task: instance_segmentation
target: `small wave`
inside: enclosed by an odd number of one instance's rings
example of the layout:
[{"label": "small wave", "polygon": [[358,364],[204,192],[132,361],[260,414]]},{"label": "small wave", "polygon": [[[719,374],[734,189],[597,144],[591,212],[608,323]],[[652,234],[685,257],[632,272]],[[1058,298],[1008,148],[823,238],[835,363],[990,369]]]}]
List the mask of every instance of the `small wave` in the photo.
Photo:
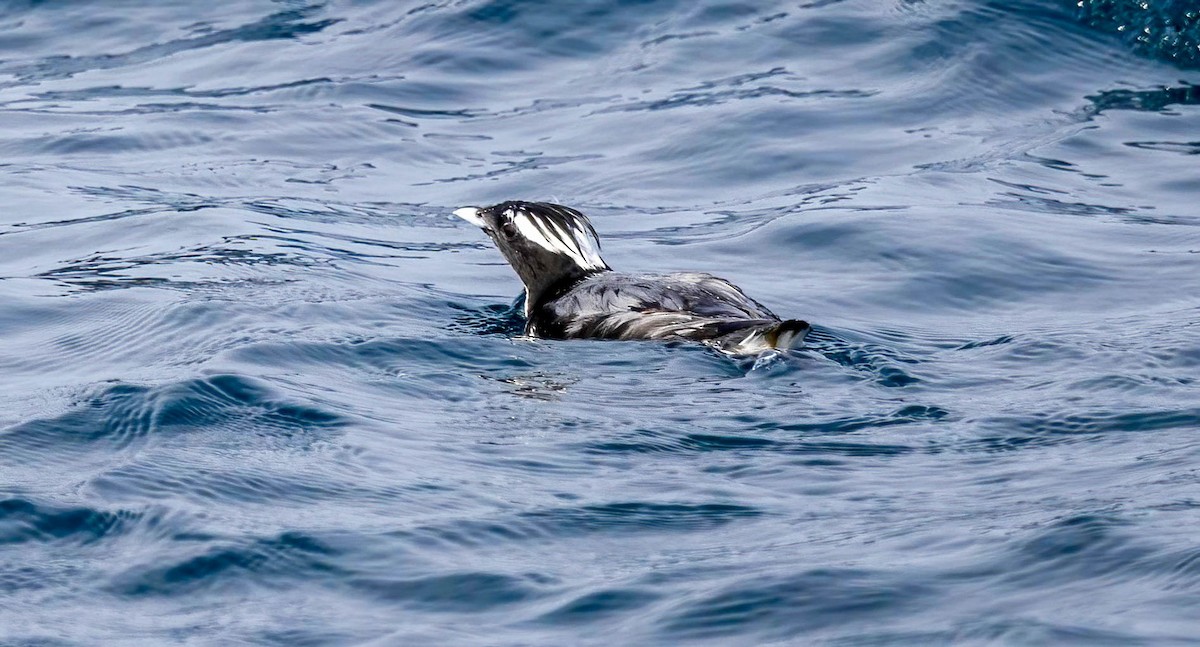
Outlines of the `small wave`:
[{"label": "small wave", "polygon": [[[660,432],[642,431],[618,439],[590,444],[586,450],[599,454],[722,452],[743,453],[754,453],[759,452],[826,457],[880,457],[904,455],[916,450],[912,446],[864,441],[860,442],[810,439],[793,441],[782,441],[758,436],[703,434],[694,433],[677,436]],[[874,423],[865,419],[858,422],[864,428],[870,428]]]},{"label": "small wave", "polygon": [[1045,447],[1086,441],[1097,436],[1113,434],[1146,433],[1200,427],[1200,409],[1127,412],[1094,411],[1085,413],[1078,411],[989,417],[978,422],[982,436],[957,446],[969,449],[975,448],[991,452],[1005,452],[1036,447]]},{"label": "small wave", "polygon": [[682,108],[692,108],[719,105],[727,102],[753,100],[764,98],[779,98],[793,100],[834,99],[866,99],[878,94],[873,90],[783,87],[759,82],[771,78],[777,83],[802,84],[802,78],[780,67],[765,72],[741,74],[732,77],[703,82],[697,85],[672,91],[666,96],[658,98],[630,100],[597,110],[597,114],[616,112],[649,112]]},{"label": "small wave", "polygon": [[280,585],[286,582],[296,582],[315,577],[327,577],[345,572],[334,562],[340,552],[305,533],[290,531],[273,538],[258,540],[245,544],[210,548],[198,554],[170,563],[131,568],[115,577],[108,587],[113,593],[126,597],[171,596],[255,585]]},{"label": "small wave", "polygon": [[507,606],[541,597],[547,582],[545,578],[533,576],[517,576],[487,572],[468,572],[410,578],[389,578],[373,576],[362,576],[349,579],[347,583],[351,589],[379,600],[402,603],[415,608],[440,611],[479,612]]},{"label": "small wave", "polygon": [[1021,558],[1015,559],[1007,569],[1006,579],[1032,578],[1043,581],[1057,570],[1069,569],[1076,571],[1075,576],[1084,575],[1090,578],[1098,578],[1115,571],[1123,570],[1131,562],[1138,561],[1150,552],[1146,549],[1138,546],[1120,534],[1119,529],[1129,525],[1111,516],[1092,514],[1079,514],[1058,520],[1037,531],[1035,535],[1016,548]]},{"label": "small wave", "polygon": [[[138,276],[156,266],[169,266],[176,273],[183,264],[215,265],[242,268],[263,265],[285,265],[308,267],[329,261],[295,253],[258,251],[243,246],[247,241],[235,236],[226,238],[221,244],[199,246],[189,250],[120,257],[98,254],[86,258],[68,261],[58,267],[39,273],[35,277],[54,281],[79,292],[83,292],[140,287],[156,287],[190,291],[239,284],[273,285],[283,282],[277,279],[244,276],[198,281],[162,276]],[[263,240],[264,236],[253,236],[253,240]]]},{"label": "small wave", "polygon": [[368,498],[381,495],[345,482],[340,482],[314,471],[303,474],[290,474],[278,469],[227,469],[203,459],[158,456],[152,462],[144,462],[109,468],[88,482],[89,489],[102,496],[117,500],[145,500],[168,499],[194,502],[203,506],[218,503],[232,505],[249,505],[258,504],[276,507],[301,505],[352,498]]},{"label": "small wave", "polygon": [[508,305],[494,304],[477,308],[473,308],[457,304],[451,304],[452,308],[463,312],[463,314],[457,315],[449,325],[450,329],[477,335],[496,335],[512,338],[522,334],[525,326],[523,311],[524,305],[524,294]]},{"label": "small wave", "polygon": [[792,576],[763,576],[745,579],[687,604],[661,621],[663,638],[674,640],[694,640],[736,635],[740,641],[794,640],[797,636],[820,629],[851,626],[860,619],[870,618],[874,622],[928,604],[933,589],[912,579],[879,571],[830,568],[809,570]]},{"label": "small wave", "polygon": [[[680,434],[654,430],[642,430],[586,445],[587,451],[600,454],[621,453],[677,453],[714,452],[849,456],[894,456],[910,453],[918,449],[914,446],[876,442],[865,439],[853,441],[830,438],[834,436],[900,425],[936,422],[950,415],[948,411],[936,406],[908,405],[890,414],[845,416],[822,419],[814,415],[812,420],[801,422],[780,421],[774,414],[770,420],[757,421],[744,416],[738,423],[747,433],[729,434],[692,432]],[[750,429],[759,429],[759,435],[748,433]]]},{"label": "small wave", "polygon": [[954,631],[935,633],[921,641],[928,644],[936,643],[957,644],[965,643],[1000,644],[1110,645],[1115,647],[1146,642],[1144,637],[1131,632],[1088,626],[1074,625],[1068,622],[1058,623],[1021,618],[990,619],[967,623]]},{"label": "small wave", "polygon": [[1070,435],[1075,434],[1097,434],[1117,432],[1144,432],[1174,429],[1200,427],[1200,409],[1162,410],[1107,412],[1102,411],[1085,413],[1076,410],[1069,413],[1047,414],[995,419],[986,424],[1024,430],[1032,434]]},{"label": "small wave", "polygon": [[544,624],[573,626],[603,620],[616,615],[639,611],[656,602],[663,597],[660,593],[636,588],[617,588],[590,592],[580,596],[539,617],[537,621]]},{"label": "small wave", "polygon": [[219,375],[157,387],[118,384],[93,397],[84,405],[58,417],[29,421],[0,432],[0,464],[56,463],[91,455],[95,458],[138,449],[143,444],[181,433],[204,431],[211,433],[223,429],[237,429],[237,436],[247,439],[264,436],[286,438],[291,442],[343,426],[347,421],[343,416],[313,406],[297,404],[279,398],[263,385],[248,378],[234,375]]},{"label": "small wave", "polygon": [[33,542],[44,542],[67,541],[87,544],[100,541],[106,537],[121,532],[123,527],[137,520],[140,515],[130,512],[111,512],[85,507],[56,507],[41,505],[24,499],[11,498],[0,500],[0,545]]},{"label": "small wave", "polygon": [[208,48],[231,42],[247,42],[296,38],[303,35],[316,33],[338,23],[339,19],[325,19],[309,20],[318,8],[310,6],[276,12],[257,21],[234,28],[215,31],[191,38],[185,38],[147,45],[125,52],[75,56],[53,56],[34,63],[0,65],[0,74],[12,75],[16,80],[1,85],[21,85],[73,77],[84,73],[148,63],[191,50]]},{"label": "small wave", "polygon": [[424,182],[414,182],[416,186],[496,179],[513,174],[556,167],[562,165],[602,159],[603,155],[593,154],[567,155],[547,155],[541,151],[496,151],[491,154],[497,159],[491,162],[488,170],[437,178]]},{"label": "small wave", "polygon": [[398,536],[423,546],[457,545],[462,546],[490,546],[497,542],[540,541],[566,537],[639,533],[669,533],[705,531],[739,521],[750,520],[766,515],[763,510],[744,505],[715,503],[694,504],[679,503],[620,502],[577,507],[567,507],[532,511],[490,521],[466,520],[442,525],[422,527],[399,532]]},{"label": "small wave", "polygon": [[832,331],[819,328],[815,328],[805,340],[805,348],[839,365],[852,369],[869,376],[873,381],[881,386],[895,388],[905,387],[922,382],[921,378],[914,374],[913,367],[921,363],[917,358],[879,344],[864,341],[857,342],[842,338]]},{"label": "small wave", "polygon": [[83,406],[58,417],[25,422],[0,432],[0,463],[22,464],[47,460],[61,461],[75,454],[85,454],[101,445],[107,446],[106,454],[134,448],[144,441],[152,425],[154,405],[148,398],[149,388],[132,385],[117,385],[92,398]]}]

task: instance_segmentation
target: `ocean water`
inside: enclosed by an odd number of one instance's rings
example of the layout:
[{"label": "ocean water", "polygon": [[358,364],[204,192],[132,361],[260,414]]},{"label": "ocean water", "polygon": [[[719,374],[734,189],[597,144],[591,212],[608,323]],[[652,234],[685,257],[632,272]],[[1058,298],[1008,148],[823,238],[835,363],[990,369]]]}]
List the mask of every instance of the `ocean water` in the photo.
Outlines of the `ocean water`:
[{"label": "ocean water", "polygon": [[[750,2],[481,0],[477,1],[2,2],[0,10],[0,645],[659,645],[1198,644],[1200,622],[1200,9],[1179,0],[805,0]],[[483,234],[449,215],[454,207],[513,199],[553,199],[591,214],[612,267],[635,271],[703,270],[728,278],[780,314],[814,323],[808,346],[787,356],[735,359],[687,344],[528,340],[521,336],[518,281]]]}]

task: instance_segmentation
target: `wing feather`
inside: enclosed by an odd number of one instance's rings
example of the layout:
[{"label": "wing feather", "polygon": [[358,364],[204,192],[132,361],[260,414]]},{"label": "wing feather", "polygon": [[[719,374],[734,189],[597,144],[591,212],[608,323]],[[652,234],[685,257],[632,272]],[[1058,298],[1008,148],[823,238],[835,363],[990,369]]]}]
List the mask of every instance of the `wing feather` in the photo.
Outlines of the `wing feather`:
[{"label": "wing feather", "polygon": [[663,275],[629,275],[608,272],[586,279],[561,297],[548,304],[544,319],[557,322],[563,336],[614,339],[661,339],[682,338],[708,340],[744,329],[779,324],[779,318],[728,282],[708,274],[690,273]]}]

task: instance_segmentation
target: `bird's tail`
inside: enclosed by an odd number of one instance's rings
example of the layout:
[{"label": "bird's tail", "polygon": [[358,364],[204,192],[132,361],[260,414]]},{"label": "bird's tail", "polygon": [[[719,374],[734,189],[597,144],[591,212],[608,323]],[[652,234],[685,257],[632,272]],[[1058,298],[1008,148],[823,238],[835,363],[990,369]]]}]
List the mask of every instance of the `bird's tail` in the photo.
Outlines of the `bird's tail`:
[{"label": "bird's tail", "polygon": [[780,322],[751,328],[746,330],[747,334],[739,339],[729,339],[724,346],[728,351],[739,354],[756,354],[771,350],[788,350],[799,346],[811,329],[810,325],[806,322],[801,320],[787,320]]},{"label": "bird's tail", "polygon": [[811,329],[810,325],[802,320],[786,320],[767,331],[767,337],[774,349],[785,350],[794,348],[801,344]]}]

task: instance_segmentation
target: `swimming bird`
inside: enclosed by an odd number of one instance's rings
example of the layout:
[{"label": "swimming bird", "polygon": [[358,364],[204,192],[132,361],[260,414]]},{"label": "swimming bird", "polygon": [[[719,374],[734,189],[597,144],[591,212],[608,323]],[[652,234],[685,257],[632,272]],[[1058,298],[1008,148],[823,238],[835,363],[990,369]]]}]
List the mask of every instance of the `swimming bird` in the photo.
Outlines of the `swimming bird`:
[{"label": "swimming bird", "polygon": [[555,339],[666,340],[694,340],[731,354],[757,354],[772,349],[787,350],[801,343],[811,327],[802,320],[783,320],[727,280],[705,273],[635,274],[616,272],[601,258],[599,236],[587,217],[575,209],[547,202],[507,201],[488,207],[462,207],[452,213],[485,230],[520,278],[525,287],[526,336]]}]

